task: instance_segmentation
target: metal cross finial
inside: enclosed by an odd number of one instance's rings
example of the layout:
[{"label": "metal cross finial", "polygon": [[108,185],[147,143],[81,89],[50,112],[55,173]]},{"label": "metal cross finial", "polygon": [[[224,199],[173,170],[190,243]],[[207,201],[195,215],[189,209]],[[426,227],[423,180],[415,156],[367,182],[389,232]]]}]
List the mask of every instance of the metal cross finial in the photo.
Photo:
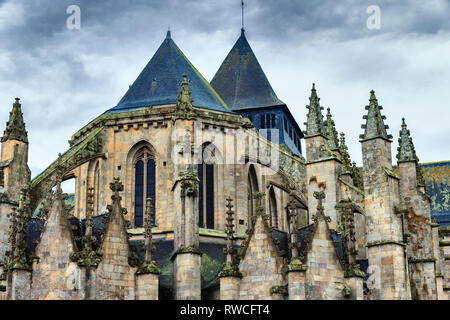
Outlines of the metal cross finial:
[{"label": "metal cross finial", "polygon": [[245,31],[244,26],[244,2],[245,1],[241,0],[242,14],[242,25],[241,29],[242,33]]}]

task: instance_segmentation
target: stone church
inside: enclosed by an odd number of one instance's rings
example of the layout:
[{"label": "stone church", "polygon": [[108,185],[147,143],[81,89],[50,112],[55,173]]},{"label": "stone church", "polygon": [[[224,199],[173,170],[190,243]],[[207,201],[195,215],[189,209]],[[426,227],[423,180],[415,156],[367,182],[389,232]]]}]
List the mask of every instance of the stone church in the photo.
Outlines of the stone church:
[{"label": "stone church", "polygon": [[[338,134],[330,109],[325,112],[314,84],[306,107],[307,121],[302,130],[285,104],[275,94],[242,30],[240,36],[210,83],[193,66],[168,33],[157,51],[117,105],[92,120],[71,137],[68,149],[44,170],[32,179],[27,163],[29,143],[20,100],[16,98],[1,140],[0,179],[0,298],[6,300],[35,299],[101,299],[154,300],[158,299],[353,300],[402,299],[448,300],[450,281],[450,220],[434,218],[425,175],[404,118],[399,136],[396,160],[393,165],[391,149],[392,138],[374,91],[370,92],[360,138],[363,164],[360,169],[351,161],[343,134]],[[61,183],[72,178],[76,181],[74,194],[63,193]],[[307,149],[302,150],[302,138]]]}]

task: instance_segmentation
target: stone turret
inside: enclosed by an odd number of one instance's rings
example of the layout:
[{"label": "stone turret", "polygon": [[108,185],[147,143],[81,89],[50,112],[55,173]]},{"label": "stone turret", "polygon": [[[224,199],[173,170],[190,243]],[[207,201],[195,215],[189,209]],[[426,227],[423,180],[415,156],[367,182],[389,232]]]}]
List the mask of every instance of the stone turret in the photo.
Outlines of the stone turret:
[{"label": "stone turret", "polygon": [[17,97],[15,102],[1,140],[0,177],[0,266],[5,263],[5,255],[8,245],[8,231],[10,227],[10,222],[13,212],[13,208],[18,208],[19,202],[19,196],[22,189],[29,187],[31,173],[27,164],[28,160],[28,139],[20,103]]},{"label": "stone turret", "polygon": [[442,286],[442,282],[437,281],[435,269],[435,260],[437,261],[440,257],[435,257],[435,253],[433,249],[433,236],[431,224],[430,204],[430,200],[419,180],[419,176],[418,172],[421,170],[411,136],[403,117],[400,133],[398,152],[397,156],[400,179],[400,195],[404,218],[404,232],[407,237],[408,258],[410,266],[411,282],[411,290],[412,298],[422,300],[437,299],[437,295],[438,285]]},{"label": "stone turret", "polygon": [[408,299],[407,274],[407,262],[405,258],[405,246],[403,239],[401,214],[397,213],[396,208],[399,204],[399,189],[398,185],[399,179],[392,169],[391,140],[392,136],[387,133],[388,126],[384,125],[385,117],[381,115],[381,109],[375,96],[375,92],[371,90],[370,103],[366,108],[368,115],[363,117],[366,121],[362,126],[364,133],[360,136],[362,145],[363,165],[362,173],[364,184],[364,206],[366,218],[366,244],[369,263],[375,284],[369,285],[374,299]]}]

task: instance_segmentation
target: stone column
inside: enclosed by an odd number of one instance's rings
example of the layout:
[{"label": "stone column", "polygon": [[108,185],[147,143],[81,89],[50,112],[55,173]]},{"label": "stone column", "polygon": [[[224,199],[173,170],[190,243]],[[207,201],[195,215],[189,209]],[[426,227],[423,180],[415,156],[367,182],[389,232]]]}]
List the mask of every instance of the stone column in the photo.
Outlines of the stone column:
[{"label": "stone column", "polygon": [[145,274],[136,274],[136,300],[158,300],[158,295],[159,275],[155,273],[149,273]]},{"label": "stone column", "polygon": [[236,276],[225,276],[220,278],[220,300],[239,300],[240,296],[240,284],[241,278]]},{"label": "stone column", "polygon": [[345,279],[346,287],[350,289],[350,294],[347,298],[351,300],[362,300],[364,299],[363,288],[363,277],[355,276],[351,276],[353,277],[346,277]]},{"label": "stone column", "polygon": [[29,270],[18,269],[10,270],[7,292],[8,300],[29,300],[31,295],[31,271]]},{"label": "stone column", "polygon": [[289,299],[292,300],[306,300],[306,291],[305,287],[306,275],[306,266],[304,270],[298,269],[300,270],[297,270],[293,269],[288,271],[287,277],[288,275],[288,289]]},{"label": "stone column", "polygon": [[174,247],[175,251],[172,257],[173,265],[173,284],[174,298],[177,300],[201,300],[201,276],[200,267],[202,254],[199,249],[198,207],[198,179],[195,169],[189,169],[181,172],[173,188],[174,198],[174,214],[175,218],[174,223]]}]

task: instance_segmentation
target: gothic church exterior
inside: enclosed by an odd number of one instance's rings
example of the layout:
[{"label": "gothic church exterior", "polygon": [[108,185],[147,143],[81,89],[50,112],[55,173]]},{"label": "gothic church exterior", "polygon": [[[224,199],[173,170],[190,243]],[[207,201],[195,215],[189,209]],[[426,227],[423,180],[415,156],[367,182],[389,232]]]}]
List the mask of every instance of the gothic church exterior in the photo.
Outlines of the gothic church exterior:
[{"label": "gothic church exterior", "polygon": [[[338,299],[346,300],[407,299],[448,300],[450,279],[450,229],[432,217],[422,169],[404,119],[398,142],[397,167],[393,167],[391,148],[392,139],[374,91],[370,94],[360,138],[363,160],[362,170],[351,161],[343,134],[338,135],[329,107],[325,116],[314,84],[308,101],[306,129],[302,131],[286,105],[277,97],[242,31],[241,35],[210,83],[192,65],[168,34],[156,53],[118,104],[89,123],[72,136],[69,148],[45,170],[32,179],[27,163],[29,144],[20,102],[16,99],[1,141],[0,190],[0,298],[9,300],[32,299],[190,299],[270,299],[287,300]],[[74,195],[64,194],[60,184],[67,179],[76,179]],[[301,139],[305,140],[306,151],[302,152]]]}]

